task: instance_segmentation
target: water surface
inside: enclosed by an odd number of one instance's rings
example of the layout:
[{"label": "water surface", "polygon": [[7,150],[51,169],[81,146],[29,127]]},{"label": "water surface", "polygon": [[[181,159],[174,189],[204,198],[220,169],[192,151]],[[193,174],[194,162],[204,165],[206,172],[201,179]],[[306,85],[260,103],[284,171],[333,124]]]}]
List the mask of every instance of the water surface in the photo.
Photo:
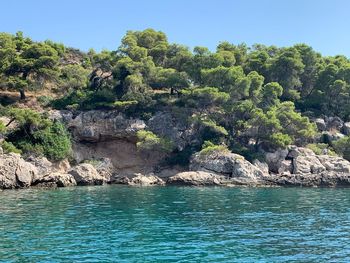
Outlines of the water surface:
[{"label": "water surface", "polygon": [[350,189],[253,188],[201,188],[179,187],[155,187],[143,188],[120,186],[98,186],[57,189],[34,189],[0,192],[0,262],[350,262]]}]

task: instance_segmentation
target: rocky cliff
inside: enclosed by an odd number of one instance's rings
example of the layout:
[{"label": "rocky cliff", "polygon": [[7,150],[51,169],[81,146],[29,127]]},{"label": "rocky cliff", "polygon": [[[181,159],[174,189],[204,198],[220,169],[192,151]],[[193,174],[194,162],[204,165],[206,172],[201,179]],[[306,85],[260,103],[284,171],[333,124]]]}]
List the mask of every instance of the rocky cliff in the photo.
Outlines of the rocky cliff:
[{"label": "rocky cliff", "polygon": [[[196,130],[177,119],[170,113],[162,112],[154,115],[150,120],[146,121],[127,117],[116,111],[90,111],[74,114],[68,111],[52,111],[51,118],[63,121],[71,133],[73,142],[73,159],[70,163],[66,160],[54,164],[45,158],[38,158],[30,157],[25,160],[18,154],[1,154],[0,161],[0,189],[22,188],[31,186],[44,187],[62,187],[78,185],[99,185],[109,183],[117,183],[133,185],[227,185],[272,186],[318,186],[323,187],[350,186],[350,162],[340,157],[324,154],[318,155],[308,148],[292,146],[272,152],[265,152],[263,160],[247,161],[243,156],[226,151],[199,152],[192,155],[188,171],[183,167],[168,167],[160,165],[166,154],[157,151],[145,153],[138,151],[136,144],[136,135],[138,131],[146,129],[168,138],[175,144],[175,148],[179,151],[196,142]],[[331,118],[328,122],[317,121],[319,129],[329,133],[335,129],[345,132],[347,125]]]}]

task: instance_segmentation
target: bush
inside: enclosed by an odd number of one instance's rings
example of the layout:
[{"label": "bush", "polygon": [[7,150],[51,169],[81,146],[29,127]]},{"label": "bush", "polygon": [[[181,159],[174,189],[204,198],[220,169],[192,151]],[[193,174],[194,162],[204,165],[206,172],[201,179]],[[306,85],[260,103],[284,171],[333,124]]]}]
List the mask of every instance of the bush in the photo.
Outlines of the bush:
[{"label": "bush", "polygon": [[348,136],[346,136],[334,142],[333,143],[333,147],[337,154],[338,154],[344,157],[345,159],[350,160],[350,137]]},{"label": "bush", "polygon": [[319,143],[315,144],[308,144],[306,147],[312,150],[315,154],[319,155],[323,154],[327,154],[332,156],[336,156],[337,154],[332,150],[328,144],[322,143]]},{"label": "bush", "polygon": [[2,149],[3,149],[4,153],[17,153],[21,154],[23,152],[20,149],[16,148],[17,147],[10,142],[4,141],[3,141],[1,145]]},{"label": "bush", "polygon": [[163,138],[158,137],[157,135],[150,131],[149,131],[142,130],[137,132],[137,137],[138,141],[137,144],[137,148],[142,151],[150,151],[154,150],[164,152],[171,152],[173,149],[173,144],[169,139]]},{"label": "bush", "polygon": [[199,152],[202,156],[211,154],[215,152],[228,153],[229,151],[227,147],[228,146],[222,145],[216,145],[213,143],[209,141],[205,141],[202,146],[202,150]]},{"label": "bush", "polygon": [[7,144],[5,144],[5,150],[12,151],[16,151],[16,148],[20,150],[23,154],[43,155],[52,160],[60,160],[69,156],[71,152],[71,143],[69,133],[61,122],[57,121],[52,121],[45,116],[45,114],[40,114],[34,111],[26,109],[9,109],[4,113],[18,123],[17,127],[6,134],[6,138]]}]

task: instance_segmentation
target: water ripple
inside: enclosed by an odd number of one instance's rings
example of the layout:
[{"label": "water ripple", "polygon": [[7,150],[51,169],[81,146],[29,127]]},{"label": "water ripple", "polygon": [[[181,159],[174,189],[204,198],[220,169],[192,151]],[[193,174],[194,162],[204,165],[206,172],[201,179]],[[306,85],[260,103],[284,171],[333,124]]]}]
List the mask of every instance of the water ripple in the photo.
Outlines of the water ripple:
[{"label": "water ripple", "polygon": [[173,187],[135,188],[120,186],[104,186],[100,187],[78,187],[52,190],[36,189],[0,192],[0,262],[348,262],[350,255],[350,191],[346,189],[321,189],[277,188],[273,189],[257,188],[201,188]]}]

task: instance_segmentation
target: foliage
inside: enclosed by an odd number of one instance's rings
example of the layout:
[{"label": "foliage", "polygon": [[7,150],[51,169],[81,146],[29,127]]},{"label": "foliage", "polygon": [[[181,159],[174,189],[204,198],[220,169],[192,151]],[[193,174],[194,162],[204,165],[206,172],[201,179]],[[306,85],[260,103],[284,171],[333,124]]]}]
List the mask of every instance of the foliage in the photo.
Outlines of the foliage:
[{"label": "foliage", "polygon": [[333,143],[333,147],[336,153],[344,157],[345,159],[350,160],[350,137],[348,136],[346,136],[334,142]]},{"label": "foliage", "polygon": [[137,144],[137,148],[142,151],[152,151],[154,150],[162,152],[171,152],[173,149],[173,143],[168,139],[159,137],[151,131],[141,130],[137,132],[137,137],[138,141]]},{"label": "foliage", "polygon": [[71,152],[71,143],[69,135],[63,124],[57,121],[51,121],[44,115],[29,109],[9,108],[3,113],[8,117],[10,117],[12,121],[16,122],[16,128],[8,131],[5,135],[6,140],[4,144],[6,151],[21,152],[25,154],[43,155],[52,160],[58,160],[63,159],[69,156]]},{"label": "foliage", "polygon": [[16,146],[10,142],[4,141],[1,144],[2,150],[3,148],[4,153],[16,153],[20,154],[23,152],[20,149],[16,148]]},{"label": "foliage", "polygon": [[223,145],[216,145],[213,143],[209,141],[205,141],[202,146],[202,150],[199,152],[201,156],[209,155],[210,154],[216,152],[220,152],[222,153],[229,152],[227,146]]}]

